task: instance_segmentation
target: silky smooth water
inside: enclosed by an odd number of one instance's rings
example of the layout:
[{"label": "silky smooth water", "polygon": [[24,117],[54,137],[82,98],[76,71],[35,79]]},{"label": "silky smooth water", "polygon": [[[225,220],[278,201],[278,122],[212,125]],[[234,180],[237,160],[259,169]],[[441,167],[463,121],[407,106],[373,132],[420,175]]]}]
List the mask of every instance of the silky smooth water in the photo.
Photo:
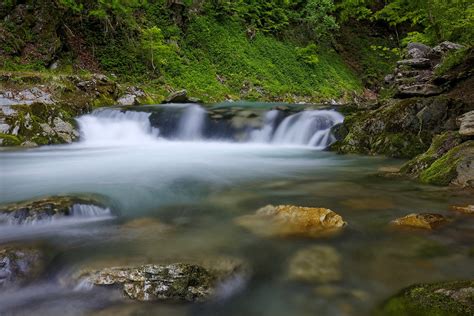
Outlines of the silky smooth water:
[{"label": "silky smooth water", "polygon": [[[448,210],[449,205],[472,202],[470,193],[377,176],[379,167],[399,165],[403,162],[379,157],[342,156],[318,150],[309,145],[255,141],[243,143],[210,140],[204,141],[166,140],[142,119],[148,115],[142,113],[128,119],[119,115],[114,119],[86,116],[80,119],[82,141],[71,145],[51,146],[34,149],[13,149],[1,151],[0,203],[7,203],[46,195],[88,193],[104,195],[110,202],[113,215],[92,220],[71,221],[24,227],[0,227],[0,242],[44,242],[52,248],[55,255],[44,277],[28,286],[3,293],[0,297],[0,314],[23,315],[81,315],[85,314],[106,315],[366,315],[385,298],[406,286],[419,282],[471,278],[474,272],[472,241],[474,237],[474,219],[457,215]],[[219,300],[199,305],[125,302],[107,290],[83,291],[63,281],[82,266],[94,266],[104,262],[111,266],[133,263],[139,264],[193,258],[211,258],[216,256],[229,256],[244,259],[252,269],[250,279],[245,282],[237,280],[223,289]],[[259,237],[235,225],[234,218],[253,213],[265,204],[288,204],[330,208],[342,215],[349,225],[341,235],[327,239],[267,239]],[[299,250],[315,244],[330,245],[342,256],[342,280],[329,284],[335,290],[325,290],[324,285],[289,281],[286,276],[289,260]],[[440,230],[432,232],[390,230],[387,224],[390,220],[408,213],[421,211],[439,212],[451,217],[453,222]],[[151,225],[126,226],[133,219],[146,219]],[[199,128],[193,125],[184,133],[187,139]],[[157,221],[169,228],[163,230]]]}]

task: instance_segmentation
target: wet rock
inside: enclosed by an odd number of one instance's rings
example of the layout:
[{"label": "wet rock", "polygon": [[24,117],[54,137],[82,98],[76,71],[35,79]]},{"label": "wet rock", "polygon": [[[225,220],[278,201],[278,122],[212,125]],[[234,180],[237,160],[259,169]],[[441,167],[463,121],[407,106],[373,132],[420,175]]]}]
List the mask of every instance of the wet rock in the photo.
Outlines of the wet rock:
[{"label": "wet rock", "polygon": [[215,269],[206,267],[198,264],[184,263],[160,264],[150,264],[133,267],[119,267],[107,268],[95,271],[81,271],[76,278],[79,283],[83,285],[86,284],[104,286],[111,286],[120,287],[123,291],[124,295],[132,299],[140,301],[149,301],[164,300],[182,302],[200,302],[208,300],[219,294],[219,285],[242,272],[242,265],[235,263],[222,269],[223,266],[219,266]]},{"label": "wet rock", "polygon": [[36,278],[44,271],[45,265],[45,255],[40,249],[32,247],[18,246],[0,246],[0,289],[4,289],[13,286],[18,286]]},{"label": "wet rock", "polygon": [[464,114],[457,119],[457,123],[460,128],[459,130],[459,134],[463,136],[474,136],[474,111],[471,111]]},{"label": "wet rock", "polygon": [[190,102],[190,101],[187,95],[187,91],[185,90],[181,90],[172,93],[165,99],[164,103],[186,103]]},{"label": "wet rock", "polygon": [[283,236],[318,237],[330,235],[337,233],[347,224],[341,216],[331,210],[323,208],[302,207],[289,205],[280,205],[276,206],[268,205],[256,211],[255,215],[242,216],[236,219],[237,224],[250,230],[256,234],[269,237],[274,236]]},{"label": "wet rock", "polygon": [[403,290],[400,293],[389,299],[378,308],[374,315],[395,316],[401,315],[414,316],[430,316],[434,315],[451,316],[461,316],[474,315],[474,281],[465,281],[443,282],[431,284],[422,284],[414,285]]},{"label": "wet rock", "polygon": [[[101,202],[92,198],[68,196],[55,196],[4,205],[0,205],[0,223],[5,222],[11,224],[21,224],[32,223],[40,221],[49,221],[68,216],[77,216],[110,215],[110,210],[104,206]],[[84,213],[85,212],[90,212],[90,214]]]},{"label": "wet rock", "polygon": [[413,159],[404,164],[400,170],[401,173],[406,174],[413,177],[418,177],[420,173],[429,168],[436,160],[440,158],[452,149],[461,144],[462,141],[458,133],[454,132],[447,132],[435,136],[432,141],[430,148],[425,152],[419,155]]},{"label": "wet rock", "polygon": [[474,205],[467,205],[461,206],[457,205],[455,206],[450,206],[451,210],[462,213],[467,214],[474,215]]},{"label": "wet rock", "polygon": [[419,178],[422,182],[437,185],[453,185],[461,187],[465,187],[474,188],[474,141],[470,140],[462,143],[450,150],[441,157],[435,161],[425,170],[421,172]]},{"label": "wet rock", "polygon": [[407,54],[408,58],[414,59],[421,58],[428,58],[432,52],[433,50],[432,48],[428,46],[421,43],[409,43],[407,46]]},{"label": "wet rock", "polygon": [[440,214],[426,213],[422,213],[418,214],[414,213],[394,220],[390,224],[397,226],[401,226],[417,228],[430,229],[428,230],[434,229],[448,222],[446,218]]},{"label": "wet rock", "polygon": [[341,267],[341,258],[338,252],[334,248],[327,246],[317,245],[298,251],[291,260],[289,265],[288,274],[289,279],[299,281],[321,283],[325,283],[339,280],[342,278]]}]

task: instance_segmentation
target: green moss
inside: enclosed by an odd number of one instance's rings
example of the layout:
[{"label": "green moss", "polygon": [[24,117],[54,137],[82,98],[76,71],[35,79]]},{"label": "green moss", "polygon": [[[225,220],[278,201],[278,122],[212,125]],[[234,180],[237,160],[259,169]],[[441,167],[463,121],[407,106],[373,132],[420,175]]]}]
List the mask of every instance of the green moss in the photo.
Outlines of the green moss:
[{"label": "green moss", "polygon": [[385,302],[382,306],[375,311],[374,315],[379,316],[397,316],[401,315],[410,316],[465,316],[474,314],[472,293],[463,299],[453,298],[445,293],[451,293],[474,287],[474,281],[459,281],[457,282],[448,282],[433,284],[422,284],[413,286],[401,291],[399,294]]},{"label": "green moss", "polygon": [[441,76],[445,74],[450,70],[459,65],[464,61],[466,57],[469,53],[472,48],[467,47],[462,49],[453,51],[448,53],[447,55],[443,57],[442,63],[436,67],[435,72],[436,75]]},{"label": "green moss", "polygon": [[468,141],[458,146],[453,148],[440,158],[435,161],[432,165],[421,173],[419,179],[424,183],[440,185],[447,185],[451,183],[455,179],[457,175],[457,169],[458,165],[463,159],[461,152],[465,149],[469,147],[474,145],[474,141]]},{"label": "green moss", "polygon": [[419,173],[428,168],[439,158],[445,153],[454,147],[461,143],[461,139],[460,135],[456,132],[449,131],[442,134],[433,137],[432,143],[429,149],[425,152],[417,156],[413,159],[404,164],[400,170],[400,172],[415,175],[419,175]]},{"label": "green moss", "polygon": [[22,143],[21,139],[17,136],[15,136],[13,135],[0,133],[0,139],[2,140],[1,145],[4,146],[17,146],[21,144]]}]

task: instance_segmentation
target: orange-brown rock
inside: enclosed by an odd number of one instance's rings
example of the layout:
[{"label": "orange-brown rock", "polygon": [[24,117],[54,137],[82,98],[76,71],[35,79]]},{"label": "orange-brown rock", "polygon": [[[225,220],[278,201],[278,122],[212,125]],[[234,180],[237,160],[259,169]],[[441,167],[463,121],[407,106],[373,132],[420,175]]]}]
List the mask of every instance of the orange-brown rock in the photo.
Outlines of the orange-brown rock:
[{"label": "orange-brown rock", "polygon": [[410,227],[428,229],[433,229],[438,227],[443,224],[447,223],[447,219],[443,215],[439,214],[427,213],[423,213],[417,214],[413,213],[400,218],[396,219],[391,222],[393,225]]},{"label": "orange-brown rock", "polygon": [[340,231],[347,223],[343,220],[341,216],[329,209],[323,208],[304,207],[288,205],[280,205],[278,206],[268,205],[256,211],[256,214],[244,216],[237,218],[236,223],[250,230],[256,234],[269,237],[278,236],[285,237],[290,236],[309,237],[313,238],[323,236],[330,235]]},{"label": "orange-brown rock", "polygon": [[458,212],[460,212],[466,214],[470,214],[474,215],[474,205],[467,205],[461,206],[457,205],[459,206],[451,206],[451,210]]}]

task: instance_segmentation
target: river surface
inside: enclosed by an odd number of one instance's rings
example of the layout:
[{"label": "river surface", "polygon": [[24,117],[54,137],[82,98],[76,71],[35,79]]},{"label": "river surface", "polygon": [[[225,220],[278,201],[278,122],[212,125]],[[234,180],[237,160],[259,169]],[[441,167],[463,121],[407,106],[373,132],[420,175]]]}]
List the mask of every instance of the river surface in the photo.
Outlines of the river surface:
[{"label": "river surface", "polygon": [[[366,315],[387,297],[414,283],[469,278],[474,274],[474,219],[449,212],[449,205],[468,203],[472,197],[466,192],[380,176],[378,168],[402,165],[403,161],[378,157],[342,156],[320,150],[319,143],[329,141],[329,135],[314,135],[321,129],[303,137],[297,133],[284,141],[270,140],[263,129],[251,131],[253,141],[238,142],[221,139],[203,139],[199,123],[183,115],[188,121],[182,139],[160,137],[160,131],[148,124],[142,113],[127,117],[91,115],[79,119],[82,137],[79,143],[30,149],[6,149],[0,152],[0,204],[56,194],[97,194],[107,198],[113,211],[112,216],[99,216],[96,220],[56,222],[48,225],[10,226],[0,227],[0,243],[45,242],[56,254],[42,279],[23,288],[2,293],[0,297],[0,314],[17,315],[273,315]],[[183,258],[207,258],[229,256],[246,260],[252,271],[250,278],[230,295],[206,304],[126,303],[107,292],[78,291],[62,282],[79,267],[105,262],[111,266],[132,263],[150,263]],[[251,214],[266,204],[287,204],[329,208],[342,215],[348,226],[341,235],[325,239],[275,239],[259,237],[235,224],[235,217]],[[292,282],[286,277],[289,261],[296,252],[312,245],[332,246],[342,257],[341,281],[325,284]],[[391,220],[409,213],[422,211],[436,212],[449,216],[453,222],[434,232],[392,230],[388,225]],[[126,226],[137,219],[142,219],[142,225]]]}]

